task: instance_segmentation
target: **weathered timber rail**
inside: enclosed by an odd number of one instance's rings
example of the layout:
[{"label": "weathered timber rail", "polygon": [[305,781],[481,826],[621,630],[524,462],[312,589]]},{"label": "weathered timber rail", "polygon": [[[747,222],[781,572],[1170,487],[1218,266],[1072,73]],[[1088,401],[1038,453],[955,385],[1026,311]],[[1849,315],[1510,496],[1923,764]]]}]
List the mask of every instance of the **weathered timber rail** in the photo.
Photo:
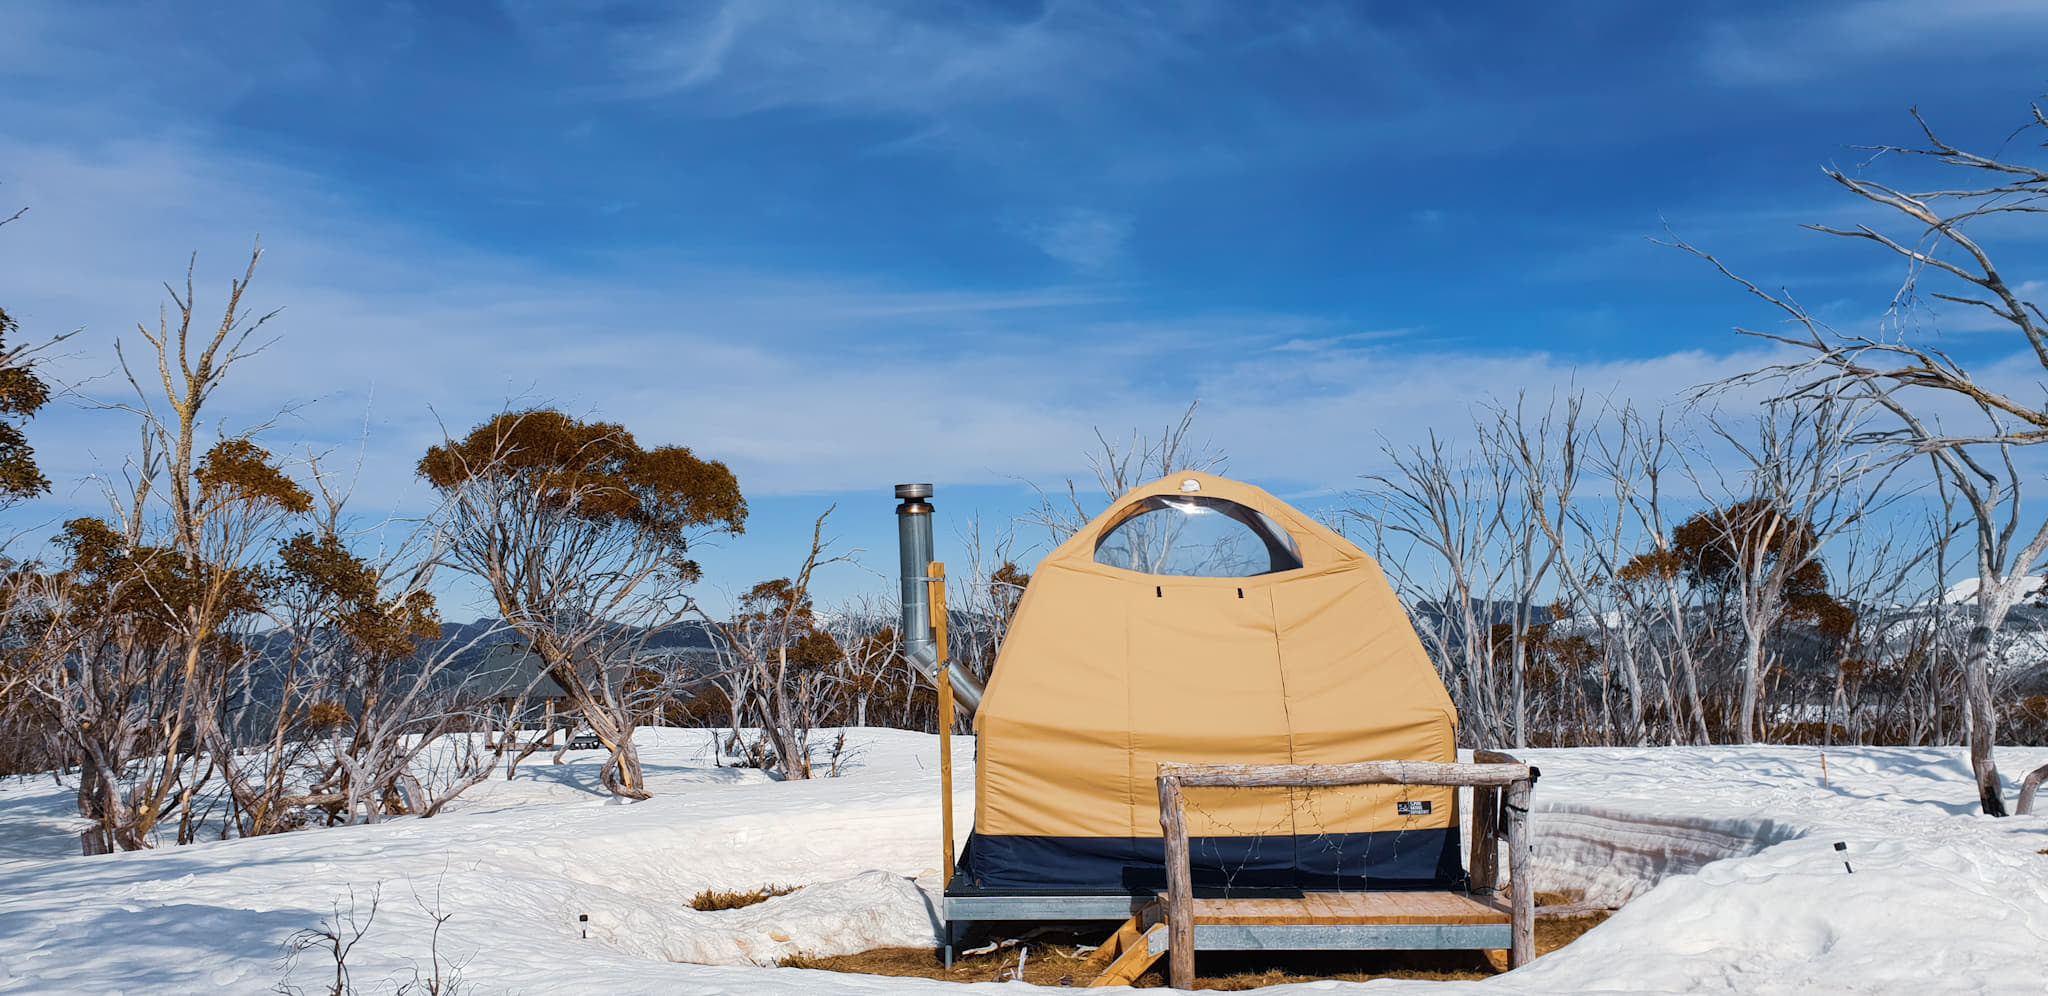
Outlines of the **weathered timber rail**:
[{"label": "weathered timber rail", "polygon": [[1445,947],[1446,925],[1498,922],[1499,905],[1454,893],[1387,893],[1372,903],[1287,900],[1236,900],[1225,906],[1193,898],[1184,789],[1196,788],[1307,788],[1397,784],[1473,788],[1471,871],[1474,893],[1489,897],[1498,889],[1498,841],[1505,835],[1509,852],[1510,897],[1506,913],[1510,928],[1509,967],[1524,965],[1534,958],[1534,893],[1528,870],[1529,853],[1528,810],[1537,770],[1502,752],[1480,750],[1471,764],[1413,761],[1374,761],[1343,764],[1239,765],[1160,763],[1156,774],[1169,887],[1165,897],[1166,945],[1173,987],[1192,987],[1198,922],[1235,931],[1210,931],[1213,947],[1261,946],[1259,934],[1266,927],[1275,939],[1306,935],[1298,928],[1327,927],[1326,939],[1348,933],[1364,946],[1391,947]]}]

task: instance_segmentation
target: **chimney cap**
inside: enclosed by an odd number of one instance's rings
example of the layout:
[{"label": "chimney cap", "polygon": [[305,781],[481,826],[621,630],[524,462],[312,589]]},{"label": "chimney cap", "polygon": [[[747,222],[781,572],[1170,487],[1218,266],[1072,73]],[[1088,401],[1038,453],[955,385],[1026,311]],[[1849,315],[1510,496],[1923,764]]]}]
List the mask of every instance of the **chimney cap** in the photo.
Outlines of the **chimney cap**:
[{"label": "chimney cap", "polygon": [[933,485],[929,483],[910,483],[895,485],[895,497],[906,500],[928,498],[933,495]]}]

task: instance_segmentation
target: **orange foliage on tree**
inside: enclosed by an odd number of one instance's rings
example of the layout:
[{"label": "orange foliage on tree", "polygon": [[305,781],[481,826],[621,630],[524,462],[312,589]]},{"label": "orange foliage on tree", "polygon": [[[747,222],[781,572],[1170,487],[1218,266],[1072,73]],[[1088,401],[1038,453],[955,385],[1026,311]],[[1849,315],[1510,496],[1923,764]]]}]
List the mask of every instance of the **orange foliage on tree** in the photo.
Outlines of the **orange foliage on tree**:
[{"label": "orange foliage on tree", "polygon": [[[735,477],[722,462],[700,460],[685,446],[665,446],[644,450],[622,425],[599,422],[584,423],[554,410],[507,412],[477,427],[463,440],[430,448],[418,466],[418,474],[443,493],[484,478],[515,484],[541,502],[589,524],[659,532],[676,532],[719,526],[734,534],[743,532],[747,509]],[[697,565],[688,564],[693,580]]]},{"label": "orange foliage on tree", "polygon": [[[1549,606],[1549,621],[1529,624],[1523,635],[1528,681],[1532,691],[1548,693],[1561,689],[1587,671],[1600,657],[1601,647],[1586,635],[1577,633],[1561,635],[1556,632],[1557,624],[1568,620],[1572,613],[1568,605],[1560,600]],[[1489,631],[1493,654],[1498,659],[1505,659],[1513,653],[1514,625],[1511,621],[1492,625]]]},{"label": "orange foliage on tree", "polygon": [[599,779],[617,795],[647,797],[631,735],[637,714],[621,692],[629,689],[646,639],[695,609],[683,590],[701,577],[701,567],[686,557],[692,535],[712,531],[741,533],[748,510],[735,478],[723,463],[698,459],[686,446],[643,447],[619,424],[580,421],[557,411],[540,409],[499,414],[460,439],[429,448],[416,471],[448,500],[449,560],[488,583],[501,616],[528,641],[594,734],[614,753]]},{"label": "orange foliage on tree", "polygon": [[990,575],[989,582],[990,597],[999,617],[998,632],[1006,632],[1010,622],[1014,617],[1024,592],[1031,579],[1031,574],[1013,562],[1005,561]]},{"label": "orange foliage on tree", "polygon": [[1763,498],[1752,498],[1723,509],[1710,509],[1690,517],[1672,531],[1670,548],[1636,556],[1617,573],[1623,581],[1683,577],[1688,583],[1725,597],[1740,586],[1745,568],[1768,569],[1774,562],[1792,560],[1806,561],[1786,576],[1783,591],[1788,618],[1807,621],[1830,640],[1846,637],[1858,619],[1854,609],[1828,593],[1830,580],[1824,563],[1813,555],[1820,542],[1811,524],[1784,515]]},{"label": "orange foliage on tree", "polygon": [[130,544],[127,537],[99,518],[84,517],[66,521],[56,541],[69,557],[62,577],[72,583],[68,593],[73,613],[82,617],[124,620],[148,640],[162,642],[180,629],[194,607],[216,596],[218,611],[228,614],[259,613],[271,577],[261,570],[239,570],[192,562],[169,548]]},{"label": "orange foliage on tree", "polygon": [[[49,389],[26,362],[0,367],[0,499],[9,500],[30,497],[47,491],[49,485],[35,463],[33,450],[19,424],[36,414],[48,401]],[[4,310],[0,310],[0,355],[6,355],[5,338],[18,330],[18,325]]]},{"label": "orange foliage on tree", "polygon": [[280,588],[296,589],[294,603],[320,607],[321,614],[346,637],[362,656],[380,661],[400,660],[416,652],[418,641],[437,639],[443,634],[432,594],[416,590],[399,599],[383,600],[381,580],[375,567],[348,551],[339,537],[330,532],[316,537],[312,532],[300,532],[279,544],[277,582]]},{"label": "orange foliage on tree", "polygon": [[836,640],[819,627],[813,602],[807,592],[801,592],[789,578],[760,582],[740,599],[734,623],[736,627],[769,635],[772,641],[779,639],[780,645],[764,647],[759,651],[769,656],[786,649],[789,665],[811,669],[829,668],[845,657]]}]

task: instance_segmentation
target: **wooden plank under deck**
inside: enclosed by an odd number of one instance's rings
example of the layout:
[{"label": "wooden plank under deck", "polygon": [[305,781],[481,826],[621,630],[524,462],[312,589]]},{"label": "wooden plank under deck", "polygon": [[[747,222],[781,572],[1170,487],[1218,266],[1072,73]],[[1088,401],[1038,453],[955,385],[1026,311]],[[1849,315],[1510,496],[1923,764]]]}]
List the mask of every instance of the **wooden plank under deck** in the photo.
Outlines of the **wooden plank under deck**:
[{"label": "wooden plank under deck", "polygon": [[1503,903],[1453,892],[1338,892],[1308,894],[1300,898],[1194,899],[1191,904],[1192,922],[1197,925],[1260,925],[1511,924],[1511,910]]}]

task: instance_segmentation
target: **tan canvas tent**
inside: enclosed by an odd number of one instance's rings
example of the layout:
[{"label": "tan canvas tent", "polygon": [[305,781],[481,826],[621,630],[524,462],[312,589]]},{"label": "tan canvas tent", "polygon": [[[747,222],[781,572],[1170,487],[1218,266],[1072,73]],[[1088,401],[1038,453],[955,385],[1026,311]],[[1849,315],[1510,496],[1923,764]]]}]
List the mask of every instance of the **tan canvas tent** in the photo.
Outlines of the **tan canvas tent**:
[{"label": "tan canvas tent", "polygon": [[[975,719],[979,736],[976,816],[957,884],[975,891],[1151,891],[1164,881],[1154,766],[1161,761],[1220,763],[1328,763],[1386,759],[1456,761],[1454,707],[1376,561],[1342,537],[1256,487],[1201,473],[1181,473],[1134,489],[1041,562],[1019,606]],[[1461,876],[1453,790],[1416,785],[1309,791],[1279,789],[1189,795],[1196,883],[1249,888],[1445,888]]]}]

